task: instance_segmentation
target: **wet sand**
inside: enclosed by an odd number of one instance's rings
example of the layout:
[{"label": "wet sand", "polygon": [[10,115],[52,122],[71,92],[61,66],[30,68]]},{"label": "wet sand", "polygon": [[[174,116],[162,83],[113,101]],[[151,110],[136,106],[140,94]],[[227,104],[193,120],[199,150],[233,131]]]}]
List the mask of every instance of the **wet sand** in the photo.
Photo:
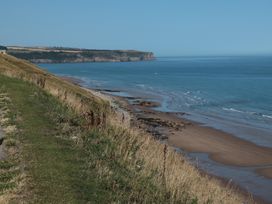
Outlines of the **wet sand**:
[{"label": "wet sand", "polygon": [[159,139],[164,140],[170,145],[179,148],[188,152],[207,153],[210,159],[223,164],[241,167],[258,167],[257,173],[268,178],[272,178],[272,168],[260,170],[260,167],[272,165],[272,148],[260,146],[248,141],[239,138],[225,132],[208,127],[202,125],[182,118],[185,113],[168,113],[157,111],[150,109],[148,105],[146,106],[141,104],[150,104],[146,102],[142,103],[137,102],[128,105],[130,110],[133,114],[135,116],[134,121],[138,126],[145,129]]},{"label": "wet sand", "polygon": [[[251,142],[239,138],[235,136],[216,129],[204,126],[201,124],[182,118],[187,114],[180,112],[176,113],[170,112],[162,112],[152,109],[147,102],[140,103],[141,100],[145,101],[147,99],[141,98],[136,98],[118,97],[114,96],[119,102],[119,103],[129,111],[133,117],[132,120],[132,125],[144,129],[158,139],[178,149],[181,149],[190,159],[192,155],[196,153],[198,155],[202,153],[206,154],[211,161],[215,161],[219,164],[226,165],[224,170],[210,162],[208,164],[211,168],[216,168],[217,173],[215,174],[206,172],[205,167],[202,169],[196,164],[201,172],[216,177],[228,186],[234,177],[234,180],[231,185],[247,197],[249,194],[248,190],[251,189],[250,192],[254,194],[254,200],[258,203],[272,203],[269,191],[272,187],[269,183],[272,178],[272,168],[266,168],[271,167],[272,161],[272,148],[259,146]],[[255,181],[249,186],[250,179],[246,179],[247,175]],[[230,175],[231,172],[235,173],[237,175]],[[241,175],[241,181],[237,176]],[[231,171],[227,171],[230,167]],[[257,178],[261,176],[263,178]]]},{"label": "wet sand", "polygon": [[268,178],[272,179],[272,167],[268,167],[270,168],[261,168],[256,170],[257,173],[266,177],[267,178]]},{"label": "wet sand", "polygon": [[226,133],[210,128],[200,126],[200,125],[193,124],[185,127],[182,131],[173,131],[169,136],[168,141],[170,145],[174,145],[180,147],[185,150],[191,152],[197,152],[208,153],[211,159],[221,163],[229,165],[244,166],[253,166],[268,165],[272,164],[272,149],[270,148],[258,146],[252,143],[238,138]]},{"label": "wet sand", "polygon": [[[138,103],[129,103],[129,110],[134,114],[134,124],[154,135],[158,139],[163,141],[172,146],[183,150],[187,153],[206,153],[210,159],[221,164],[229,166],[234,166],[238,168],[244,167],[252,169],[252,175],[256,173],[264,177],[268,180],[272,179],[272,168],[263,168],[268,166],[272,167],[272,148],[259,146],[251,142],[239,138],[235,136],[213,128],[207,127],[195,122],[182,118],[186,113],[167,113],[153,110],[148,107],[143,106]],[[264,197],[257,193],[254,197],[255,201],[259,203],[271,203],[270,199],[267,193],[265,193]],[[243,195],[248,195],[247,184],[243,184],[241,188],[239,186],[239,190]],[[223,182],[229,183],[228,179],[225,180],[223,170],[220,175],[222,176],[221,178],[217,176],[216,177],[223,180]],[[233,182],[234,187],[238,186]],[[260,185],[260,189],[265,187]],[[256,189],[258,184],[258,183],[256,183]],[[214,168],[218,168],[215,165]]]}]

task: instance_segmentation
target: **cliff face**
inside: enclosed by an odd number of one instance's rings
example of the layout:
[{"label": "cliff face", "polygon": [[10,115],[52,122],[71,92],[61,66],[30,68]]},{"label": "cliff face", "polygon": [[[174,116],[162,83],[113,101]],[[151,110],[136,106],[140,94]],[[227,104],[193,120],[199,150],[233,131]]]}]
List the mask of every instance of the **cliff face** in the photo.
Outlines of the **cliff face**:
[{"label": "cliff face", "polygon": [[89,62],[122,62],[137,61],[141,61],[154,60],[155,58],[153,52],[146,52],[131,50],[95,50],[85,49],[63,48],[42,48],[34,47],[36,48],[22,47],[8,47],[7,53],[16,57],[30,61],[34,63],[66,63]]}]

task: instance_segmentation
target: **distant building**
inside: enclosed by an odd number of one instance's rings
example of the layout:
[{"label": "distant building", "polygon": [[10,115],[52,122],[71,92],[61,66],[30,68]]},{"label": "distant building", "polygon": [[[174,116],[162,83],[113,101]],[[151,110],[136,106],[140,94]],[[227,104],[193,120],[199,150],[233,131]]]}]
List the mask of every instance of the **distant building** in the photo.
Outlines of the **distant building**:
[{"label": "distant building", "polygon": [[8,49],[4,46],[0,46],[0,54],[6,54],[7,50]]}]

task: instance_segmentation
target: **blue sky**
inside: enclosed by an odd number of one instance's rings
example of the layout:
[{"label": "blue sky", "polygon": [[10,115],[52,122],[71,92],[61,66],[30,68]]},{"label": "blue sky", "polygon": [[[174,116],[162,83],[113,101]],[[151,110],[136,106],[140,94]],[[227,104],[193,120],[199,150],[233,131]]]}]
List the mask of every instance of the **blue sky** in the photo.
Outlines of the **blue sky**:
[{"label": "blue sky", "polygon": [[160,0],[45,0],[1,0],[0,35],[0,44],[8,45],[41,46],[59,46],[104,49],[134,49],[152,51],[158,56],[206,55],[237,55],[260,54],[272,54],[272,0]]}]

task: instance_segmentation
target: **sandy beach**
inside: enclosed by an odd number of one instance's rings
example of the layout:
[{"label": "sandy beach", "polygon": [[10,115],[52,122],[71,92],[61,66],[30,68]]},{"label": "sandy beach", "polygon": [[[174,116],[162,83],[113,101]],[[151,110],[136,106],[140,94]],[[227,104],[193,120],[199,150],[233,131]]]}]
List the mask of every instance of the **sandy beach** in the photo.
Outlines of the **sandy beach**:
[{"label": "sandy beach", "polygon": [[152,108],[159,106],[156,102],[152,105],[151,101],[141,101],[141,99],[134,99],[135,103],[128,102],[128,99],[119,97],[115,97],[124,105],[127,107],[134,117],[134,124],[154,135],[157,139],[164,140],[171,146],[187,151],[185,152],[207,153],[210,159],[223,164],[240,167],[256,167],[256,172],[261,175],[267,178],[272,178],[272,168],[266,168],[272,164],[272,148],[260,146],[248,141],[239,138],[231,134],[212,128],[204,126],[201,124],[182,118],[185,113],[167,113],[154,110]]}]

